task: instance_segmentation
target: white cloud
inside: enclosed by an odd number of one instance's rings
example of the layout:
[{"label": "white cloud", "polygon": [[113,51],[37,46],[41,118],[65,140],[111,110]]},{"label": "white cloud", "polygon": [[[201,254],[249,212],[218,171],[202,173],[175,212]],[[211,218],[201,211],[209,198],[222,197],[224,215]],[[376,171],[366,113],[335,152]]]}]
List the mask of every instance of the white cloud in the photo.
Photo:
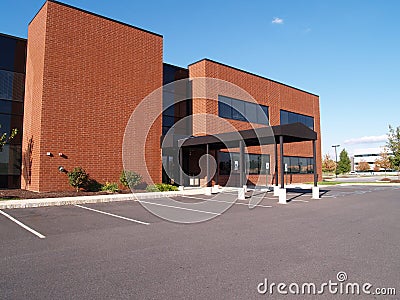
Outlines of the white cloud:
[{"label": "white cloud", "polygon": [[379,136],[366,136],[358,138],[349,139],[344,141],[344,144],[351,145],[359,144],[378,143],[386,142],[388,137],[386,136],[388,135],[381,135]]},{"label": "white cloud", "polygon": [[273,17],[272,23],[275,24],[283,24],[284,22],[284,20],[280,18],[276,17],[274,19]]}]

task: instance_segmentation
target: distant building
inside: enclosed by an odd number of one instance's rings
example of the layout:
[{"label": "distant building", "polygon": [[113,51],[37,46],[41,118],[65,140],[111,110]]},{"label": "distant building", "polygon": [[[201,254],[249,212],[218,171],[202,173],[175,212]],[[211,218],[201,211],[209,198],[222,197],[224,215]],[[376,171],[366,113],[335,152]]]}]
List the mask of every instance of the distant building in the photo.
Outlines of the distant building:
[{"label": "distant building", "polygon": [[[373,171],[375,166],[375,161],[380,158],[381,158],[381,154],[384,150],[386,148],[382,146],[383,147],[372,148],[356,149],[352,158],[351,156],[352,166],[352,171],[357,171],[357,167],[360,163],[360,162],[364,161],[368,163],[370,167],[370,170]],[[389,155],[393,155],[392,154],[389,150],[388,153]]]}]

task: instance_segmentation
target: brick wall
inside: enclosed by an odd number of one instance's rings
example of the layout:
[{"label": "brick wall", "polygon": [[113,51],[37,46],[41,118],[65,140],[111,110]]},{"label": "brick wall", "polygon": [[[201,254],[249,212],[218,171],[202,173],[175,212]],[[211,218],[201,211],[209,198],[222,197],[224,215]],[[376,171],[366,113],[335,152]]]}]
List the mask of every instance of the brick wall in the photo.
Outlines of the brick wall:
[{"label": "brick wall", "polygon": [[[194,81],[193,88],[193,114],[213,114],[218,115],[218,102],[210,99],[218,99],[218,94],[252,102],[256,100],[259,104],[268,106],[270,122],[271,126],[280,124],[280,111],[281,109],[314,117],[314,130],[318,133],[317,148],[317,171],[320,179],[322,178],[321,161],[321,137],[319,103],[319,97],[315,95],[239,70],[208,60],[202,60],[189,66],[189,70],[190,78],[203,77],[214,78],[229,82],[239,87],[233,90],[229,84],[219,83],[215,83],[207,89],[207,96],[203,99],[205,84],[200,80]],[[213,122],[210,117],[211,122],[206,122],[200,118],[194,117],[193,128],[194,135],[211,134],[226,131],[228,127],[221,122]],[[284,144],[284,156],[297,156],[312,157],[312,142],[307,142]],[[288,182],[305,182],[313,180],[313,174],[294,174],[289,176]],[[251,129],[250,123],[233,120],[224,119],[223,122],[228,123],[238,130]],[[260,153],[259,148],[254,147],[250,147],[246,150],[250,153]],[[274,157],[272,152],[271,159],[273,169]],[[255,176],[251,176],[250,180],[255,181]],[[258,124],[253,124],[254,127],[262,126]]]},{"label": "brick wall", "polygon": [[[58,166],[64,166],[67,171],[80,165],[95,179],[100,182],[111,181],[117,182],[122,169],[122,144],[125,127],[131,114],[140,101],[150,93],[162,85],[162,37],[148,32],[57,3],[48,1],[30,24],[28,34],[28,47],[23,152],[28,149],[29,139],[33,139],[33,150],[30,156],[32,161],[30,183],[27,176],[22,177],[22,187],[36,191],[65,190],[71,189],[65,174],[58,172]],[[153,181],[161,182],[161,153],[159,145],[161,133],[161,121],[159,117],[147,139],[146,150],[146,159],[152,162],[150,173]],[[143,110],[143,114],[162,110],[162,103],[159,101],[146,106]],[[46,152],[52,152],[53,157],[46,156]],[[58,156],[60,152],[64,154],[65,158]],[[24,162],[25,174],[28,167]]]}]

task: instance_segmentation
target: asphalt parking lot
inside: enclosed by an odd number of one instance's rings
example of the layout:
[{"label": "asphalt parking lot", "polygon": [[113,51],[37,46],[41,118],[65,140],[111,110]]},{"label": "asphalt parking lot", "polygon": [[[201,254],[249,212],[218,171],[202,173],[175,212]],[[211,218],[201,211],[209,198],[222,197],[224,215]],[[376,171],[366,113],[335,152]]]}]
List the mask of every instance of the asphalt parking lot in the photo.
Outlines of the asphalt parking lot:
[{"label": "asphalt parking lot", "polygon": [[247,299],[288,297],[278,293],[261,295],[256,288],[267,278],[270,283],[294,283],[313,282],[317,285],[336,279],[338,272],[347,272],[347,282],[371,283],[374,288],[396,288],[397,296],[358,295],[354,296],[324,292],[320,299],[399,299],[400,287],[400,187],[366,186],[335,186],[321,189],[322,199],[311,200],[311,194],[302,190],[291,190],[288,194],[288,205],[280,205],[270,193],[254,192],[253,197],[262,197],[255,208],[249,210],[248,203],[251,198],[235,202],[225,213],[217,214],[219,206],[235,199],[235,192],[228,192],[213,199],[216,211],[187,210],[183,203],[195,203],[211,197],[202,195],[173,198],[179,203],[173,206],[164,204],[162,199],[146,200],[149,204],[180,216],[187,213],[216,215],[212,220],[195,224],[181,224],[166,221],[147,211],[140,203],[133,201],[37,208],[4,210],[0,218],[0,299]]}]

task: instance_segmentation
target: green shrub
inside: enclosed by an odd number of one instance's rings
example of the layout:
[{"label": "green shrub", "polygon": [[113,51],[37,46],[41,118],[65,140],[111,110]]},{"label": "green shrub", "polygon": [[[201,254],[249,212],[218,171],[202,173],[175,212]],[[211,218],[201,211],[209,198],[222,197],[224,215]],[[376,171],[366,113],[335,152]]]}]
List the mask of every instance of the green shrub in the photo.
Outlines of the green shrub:
[{"label": "green shrub", "polygon": [[120,183],[126,187],[134,188],[136,186],[141,183],[142,179],[142,176],[139,174],[133,171],[122,171],[121,175],[120,176]]},{"label": "green shrub", "polygon": [[89,180],[89,176],[85,171],[84,169],[80,167],[77,167],[72,170],[72,171],[67,173],[69,183],[72,187],[76,188],[76,191],[79,192],[79,189],[85,187],[87,184]]},{"label": "green shrub", "polygon": [[84,186],[85,191],[92,192],[97,192],[101,190],[102,190],[103,185],[95,180],[96,179],[90,179],[89,177],[89,179],[85,187]]},{"label": "green shrub", "polygon": [[101,188],[102,191],[106,191],[110,192],[115,193],[119,191],[118,186],[118,184],[113,182],[106,182]]},{"label": "green shrub", "polygon": [[178,191],[178,187],[177,187],[173,185],[162,183],[158,183],[160,184],[149,185],[146,187],[146,191],[149,192],[157,192],[174,191]]}]

